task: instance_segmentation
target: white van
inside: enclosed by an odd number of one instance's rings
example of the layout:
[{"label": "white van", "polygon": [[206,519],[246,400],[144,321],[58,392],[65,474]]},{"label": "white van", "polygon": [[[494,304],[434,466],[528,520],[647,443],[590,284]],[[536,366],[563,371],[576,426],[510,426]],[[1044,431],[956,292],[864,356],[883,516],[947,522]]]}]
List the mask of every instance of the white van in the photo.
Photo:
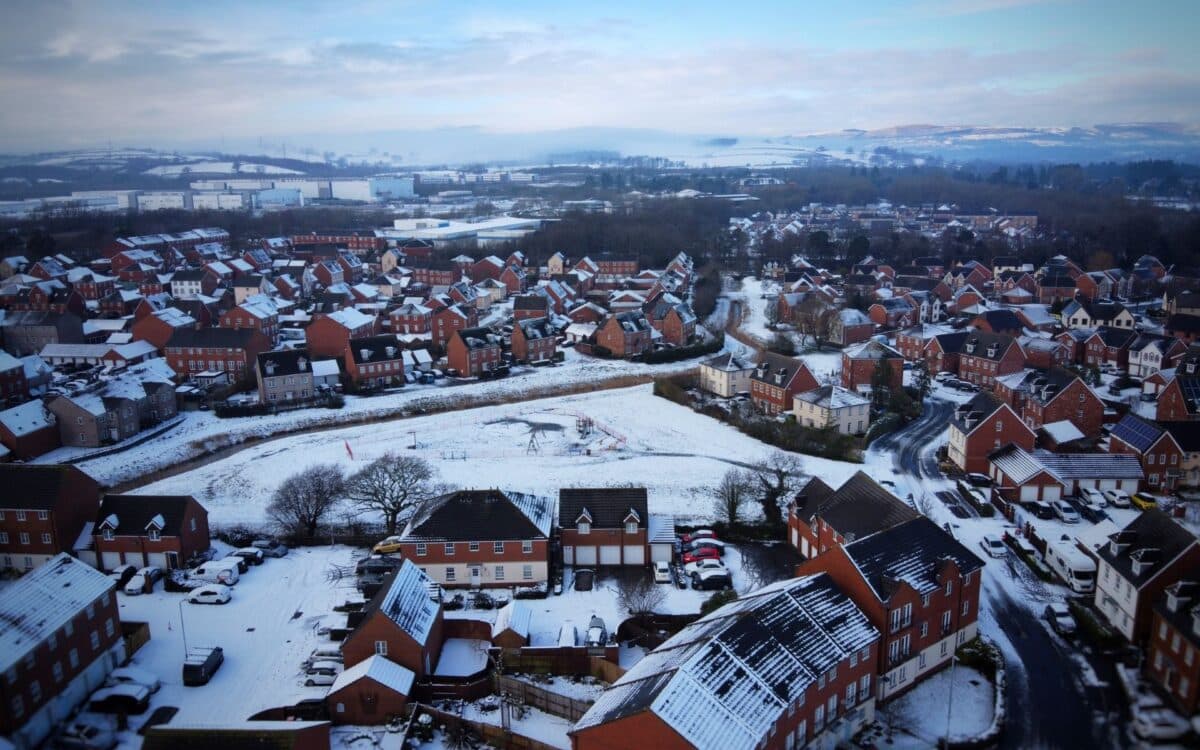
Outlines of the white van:
[{"label": "white van", "polygon": [[236,563],[226,560],[209,561],[190,571],[189,576],[200,580],[227,585],[235,585],[239,579],[239,572]]},{"label": "white van", "polygon": [[1074,592],[1085,594],[1094,592],[1097,569],[1095,561],[1078,548],[1072,540],[1064,539],[1059,541],[1052,541],[1047,544],[1045,559],[1047,564],[1067,585]]}]

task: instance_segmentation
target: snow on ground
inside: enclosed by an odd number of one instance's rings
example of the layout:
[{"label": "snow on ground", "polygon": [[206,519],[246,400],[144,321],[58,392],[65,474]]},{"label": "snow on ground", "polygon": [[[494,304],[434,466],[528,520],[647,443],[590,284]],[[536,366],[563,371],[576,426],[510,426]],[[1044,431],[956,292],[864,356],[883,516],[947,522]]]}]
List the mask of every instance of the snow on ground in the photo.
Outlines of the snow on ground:
[{"label": "snow on ground", "polygon": [[[744,317],[739,329],[745,334],[765,345],[770,343],[777,333],[768,327],[766,312],[767,305],[774,305],[781,290],[779,283],[747,276],[742,281],[741,291],[729,295],[742,301]],[[819,351],[813,350],[810,343],[799,334],[786,328],[780,332],[791,338],[798,352],[797,357],[805,362],[816,377],[823,382],[833,382],[841,369],[841,349]]]},{"label": "snow on ground", "polygon": [[[345,406],[340,410],[305,409],[274,415],[221,419],[208,411],[186,412],[179,425],[133,448],[109,455],[79,461],[77,465],[102,484],[112,486],[248,440],[284,433],[398,416],[401,412],[443,408],[475,398],[519,398],[530,391],[573,383],[583,384],[596,383],[615,377],[640,375],[655,376],[684,372],[695,367],[700,359],[657,365],[591,358],[570,348],[564,350],[567,361],[560,367],[515,367],[513,375],[505,379],[452,386],[447,378],[434,385],[411,385],[397,392],[375,397],[347,397]],[[37,458],[36,463],[59,463],[95,453],[96,449],[60,448]],[[730,338],[728,346],[741,347]]]},{"label": "snow on ground", "polygon": [[[571,743],[567,733],[574,724],[570,720],[551,715],[532,707],[525,707],[521,715],[512,716],[511,727],[513,732],[559,748],[571,748]],[[504,709],[485,711],[481,709],[477,702],[464,704],[462,715],[466,719],[498,726],[502,725],[500,712]]]},{"label": "snow on ground", "polygon": [[[350,472],[391,450],[424,458],[438,470],[441,480],[465,488],[497,488],[556,497],[560,487],[629,484],[648,487],[651,512],[676,515],[677,520],[709,521],[713,504],[705,492],[731,467],[760,461],[777,451],[724,424],[653,395],[652,386],[646,385],[454,412],[285,437],[249,447],[230,456],[135,490],[141,494],[192,494],[208,509],[211,524],[262,523],[270,496],[283,479],[307,465],[332,461]],[[854,473],[860,465],[802,456],[804,470],[836,486]],[[578,417],[592,418],[594,430],[582,438],[576,427]],[[757,507],[747,506],[748,515],[762,512]],[[355,455],[352,461],[346,450],[347,442]],[[418,448],[410,451],[415,436]]]},{"label": "snow on ground", "polygon": [[490,642],[481,640],[458,638],[446,638],[434,674],[439,676],[454,677],[465,677],[477,674],[487,666],[488,650],[491,646]]},{"label": "snow on ground", "polygon": [[576,700],[594,702],[606,687],[605,683],[591,676],[575,677],[541,675],[533,676],[515,673],[508,676],[544,690]]},{"label": "snow on ground", "polygon": [[933,747],[948,733],[953,738],[968,738],[977,736],[988,729],[994,712],[994,690],[990,681],[981,673],[969,667],[957,666],[952,670],[948,669],[940,671],[880,710],[878,718],[895,732],[886,742],[891,749],[902,750]]},{"label": "snow on ground", "polygon": [[[299,700],[325,697],[328,687],[305,687],[301,664],[316,646],[331,643],[317,632],[321,627],[344,627],[346,617],[331,608],[348,600],[362,600],[354,588],[353,576],[331,581],[328,575],[334,565],[350,567],[360,552],[344,546],[293,549],[285,558],[267,559],[262,565],[250,567],[234,588],[232,601],[225,605],[192,605],[185,602],[185,594],[164,592],[160,586],[153,594],[133,596],[117,593],[121,619],[125,622],[148,622],[152,638],[134,655],[131,663],[157,675],[163,687],[152,697],[150,711],[132,719],[132,730],[158,706],[175,706],[181,710],[173,721],[243,720],[264,709],[289,705]],[[207,686],[183,687],[181,675],[185,632],[188,647],[221,646],[226,659]],[[140,747],[140,738],[131,732],[122,740],[125,747]]]},{"label": "snow on ground", "polygon": [[305,172],[273,165],[245,162],[229,162],[203,161],[183,164],[162,165],[146,170],[144,174],[162,177],[177,177],[191,174],[198,175],[219,174],[268,175],[301,175]]}]

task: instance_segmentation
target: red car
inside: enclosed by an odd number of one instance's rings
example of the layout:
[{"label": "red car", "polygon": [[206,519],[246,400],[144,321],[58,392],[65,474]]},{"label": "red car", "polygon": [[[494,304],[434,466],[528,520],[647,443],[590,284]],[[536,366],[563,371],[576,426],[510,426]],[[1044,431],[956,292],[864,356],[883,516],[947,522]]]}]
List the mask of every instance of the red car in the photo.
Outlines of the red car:
[{"label": "red car", "polygon": [[717,549],[709,547],[701,547],[689,552],[683,553],[682,558],[683,564],[687,564],[699,561],[705,559],[720,559],[720,554]]},{"label": "red car", "polygon": [[690,533],[686,533],[680,536],[680,540],[683,545],[686,545],[698,539],[716,539],[716,534],[712,530],[706,529],[699,529]]}]

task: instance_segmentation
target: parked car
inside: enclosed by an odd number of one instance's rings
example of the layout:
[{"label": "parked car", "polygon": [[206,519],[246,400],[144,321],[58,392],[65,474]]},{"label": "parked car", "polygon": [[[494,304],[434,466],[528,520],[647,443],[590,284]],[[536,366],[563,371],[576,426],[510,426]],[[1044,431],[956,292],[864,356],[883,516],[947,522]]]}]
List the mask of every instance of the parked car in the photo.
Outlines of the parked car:
[{"label": "parked car", "polygon": [[718,558],[716,559],[704,559],[684,565],[684,572],[689,575],[694,572],[702,570],[727,570],[723,561]]},{"label": "parked car", "polygon": [[51,746],[58,748],[76,750],[110,750],[116,746],[118,742],[112,726],[108,723],[111,719],[101,722],[99,717],[90,717],[85,714],[81,714],[62,728],[55,737]]},{"label": "parked car", "polygon": [[714,547],[700,547],[693,550],[684,552],[682,556],[682,561],[685,565],[705,559],[718,559],[721,553]]},{"label": "parked car", "polygon": [[1129,508],[1131,505],[1131,500],[1129,495],[1123,491],[1114,489],[1108,489],[1103,491],[1103,495],[1108,503],[1118,508]]},{"label": "parked car", "polygon": [[946,371],[942,371],[934,374],[934,380],[943,383],[955,377],[951,372]]},{"label": "parked car", "polygon": [[244,558],[239,556],[231,555],[216,561],[217,564],[226,563],[236,568],[239,574],[239,576],[248,572],[249,566],[249,562]]},{"label": "parked car", "polygon": [[285,546],[273,540],[258,539],[252,542],[251,546],[262,550],[265,557],[285,557],[288,553],[288,548]]},{"label": "parked car", "polygon": [[344,658],[339,644],[331,644],[327,645],[319,646],[312,651],[310,655],[303,664],[303,668],[306,670],[316,663],[325,662],[331,662],[344,663]]},{"label": "parked car", "polygon": [[134,565],[128,564],[124,564],[116,567],[109,573],[109,577],[116,582],[116,589],[123,590],[128,581],[137,573],[137,569]]},{"label": "parked car", "polygon": [[699,549],[710,548],[716,550],[719,555],[724,555],[726,544],[716,539],[701,538],[693,540],[690,544],[682,546],[682,553],[692,552]]},{"label": "parked car", "polygon": [[596,615],[592,615],[589,621],[589,625],[585,637],[585,641],[588,646],[601,646],[608,642],[608,633],[606,625],[602,619]]},{"label": "parked car", "polygon": [[179,711],[179,707],[167,706],[160,706],[153,710],[145,722],[136,732],[140,735],[144,735],[150,728],[168,723]]},{"label": "parked car", "polygon": [[374,545],[372,549],[372,554],[389,554],[401,551],[401,544],[403,540],[401,536],[389,536]]},{"label": "parked car", "polygon": [[341,662],[328,661],[318,661],[309,666],[305,672],[305,686],[331,686],[343,670],[343,666]]},{"label": "parked car", "polygon": [[660,561],[654,561],[653,568],[654,581],[657,583],[671,583],[671,574],[668,562]]},{"label": "parked car", "polygon": [[1141,510],[1146,510],[1157,507],[1157,501],[1154,497],[1141,493],[1134,493],[1130,499],[1133,506]]},{"label": "parked car", "polygon": [[1167,742],[1178,740],[1188,733],[1190,725],[1188,721],[1156,699],[1152,699],[1151,705],[1139,705],[1133,712],[1132,726],[1135,734],[1143,739]]},{"label": "parked car", "polygon": [[1054,510],[1050,504],[1044,501],[1035,501],[1028,502],[1028,506],[1038,519],[1049,520],[1056,517]]},{"label": "parked car", "polygon": [[157,676],[147,670],[134,666],[125,666],[114,669],[109,675],[106,681],[106,685],[110,686],[118,684],[134,684],[141,685],[147,688],[151,694],[156,693],[161,688],[161,683]]},{"label": "parked car", "polygon": [[1080,515],[1070,504],[1062,500],[1054,500],[1050,504],[1054,511],[1055,516],[1065,523],[1080,523]]},{"label": "parked car", "polygon": [[231,588],[222,584],[209,584],[193,590],[188,594],[187,599],[188,603],[201,604],[224,604],[229,602],[231,598]]},{"label": "parked car", "polygon": [[1066,637],[1074,635],[1076,631],[1076,623],[1067,605],[1062,603],[1052,603],[1047,605],[1044,611],[1044,616],[1048,621],[1054,631],[1060,635]]},{"label": "parked car", "polygon": [[152,592],[155,584],[163,578],[163,574],[161,569],[155,566],[150,566],[137,571],[128,581],[122,590],[128,595],[137,595]]},{"label": "parked car", "polygon": [[150,692],[145,686],[129,683],[123,683],[99,689],[91,696],[88,707],[89,711],[100,713],[141,714],[148,708]]},{"label": "parked car", "polygon": [[1006,556],[1007,548],[1001,539],[991,534],[987,534],[982,537],[979,544],[990,557],[1001,558]]},{"label": "parked car", "polygon": [[733,587],[731,577],[728,571],[708,570],[702,570],[691,573],[692,588],[699,590],[721,590]]},{"label": "parked car", "polygon": [[577,591],[591,591],[594,585],[595,573],[593,569],[576,569],[574,577],[574,589]]},{"label": "parked car", "polygon": [[966,476],[968,483],[977,487],[986,487],[991,486],[992,482],[991,478],[984,474],[978,473],[968,473]]},{"label": "parked car", "polygon": [[689,533],[682,534],[679,538],[680,542],[684,545],[688,544],[699,539],[717,539],[716,533],[709,529],[698,529]]},{"label": "parked car", "polygon": [[1108,503],[1103,493],[1099,490],[1092,488],[1080,488],[1078,493],[1081,500],[1084,504],[1092,507],[1098,510],[1102,510]]},{"label": "parked car", "polygon": [[211,561],[195,568],[189,572],[190,577],[208,582],[229,585],[235,585],[239,579],[239,572],[237,564],[224,561]]},{"label": "parked car", "polygon": [[192,648],[186,654],[182,672],[183,685],[188,686],[198,686],[207,684],[223,663],[223,649],[219,647]]},{"label": "parked car", "polygon": [[261,565],[265,558],[263,550],[253,547],[248,547],[239,549],[231,553],[230,557],[238,557],[244,559],[249,565]]}]

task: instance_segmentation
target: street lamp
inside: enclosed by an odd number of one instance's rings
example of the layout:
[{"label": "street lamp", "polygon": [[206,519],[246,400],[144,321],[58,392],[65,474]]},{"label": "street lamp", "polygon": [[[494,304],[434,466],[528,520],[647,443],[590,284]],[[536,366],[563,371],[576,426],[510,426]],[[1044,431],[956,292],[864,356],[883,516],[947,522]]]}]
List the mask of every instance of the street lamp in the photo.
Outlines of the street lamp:
[{"label": "street lamp", "polygon": [[185,660],[188,653],[188,649],[186,637],[186,631],[184,623],[183,608],[182,606],[185,600],[181,598],[178,603],[179,612],[180,614],[181,634],[185,651]]}]

